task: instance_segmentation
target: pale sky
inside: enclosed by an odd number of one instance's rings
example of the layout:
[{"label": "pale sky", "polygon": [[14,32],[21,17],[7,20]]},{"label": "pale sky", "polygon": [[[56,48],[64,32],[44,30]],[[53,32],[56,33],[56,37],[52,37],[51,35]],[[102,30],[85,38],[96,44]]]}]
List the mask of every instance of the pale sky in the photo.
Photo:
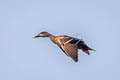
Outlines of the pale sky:
[{"label": "pale sky", "polygon": [[[120,49],[119,45],[120,37],[120,0],[0,0],[0,33],[1,37],[0,42],[0,80],[120,80]],[[47,31],[55,35],[67,35],[78,38],[83,39],[87,45],[96,50],[96,52],[90,51],[91,55],[89,56],[81,51],[79,51],[79,62],[75,63],[72,59],[68,58],[60,49],[47,38],[43,38],[33,39],[32,36],[36,35],[42,31]]]}]

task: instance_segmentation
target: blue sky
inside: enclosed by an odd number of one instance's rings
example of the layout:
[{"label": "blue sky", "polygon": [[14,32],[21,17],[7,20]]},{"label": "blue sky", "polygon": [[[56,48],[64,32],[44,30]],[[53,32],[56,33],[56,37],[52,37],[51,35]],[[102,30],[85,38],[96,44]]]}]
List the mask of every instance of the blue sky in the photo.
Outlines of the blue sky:
[{"label": "blue sky", "polygon": [[[119,65],[120,60],[120,56],[119,52],[120,48],[119,46],[120,36],[119,37],[120,31],[120,10],[119,0],[63,0],[0,0],[0,33],[1,37],[0,42],[0,70],[0,80],[120,80],[120,63]],[[72,59],[68,58],[59,48],[48,39],[46,38],[33,39],[32,36],[36,35],[42,31],[47,31],[55,35],[67,35],[79,38],[85,41],[87,45],[96,50],[96,52],[90,51],[91,55],[89,56],[85,54],[81,51],[79,51],[79,62],[77,63],[73,62]]]}]

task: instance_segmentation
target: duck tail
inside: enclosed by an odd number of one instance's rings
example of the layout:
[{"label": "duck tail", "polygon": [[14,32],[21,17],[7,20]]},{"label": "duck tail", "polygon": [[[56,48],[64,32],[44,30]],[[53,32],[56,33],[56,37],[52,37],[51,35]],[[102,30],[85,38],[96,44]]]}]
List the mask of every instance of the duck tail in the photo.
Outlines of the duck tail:
[{"label": "duck tail", "polygon": [[86,50],[82,49],[82,51],[89,55],[90,55],[89,50]]},{"label": "duck tail", "polygon": [[79,50],[80,49],[87,54],[90,55],[89,50],[95,51],[97,51],[93,49],[88,47],[84,42],[85,41],[80,41],[78,45]]},{"label": "duck tail", "polygon": [[91,48],[87,49],[90,50],[95,51],[97,51]]}]

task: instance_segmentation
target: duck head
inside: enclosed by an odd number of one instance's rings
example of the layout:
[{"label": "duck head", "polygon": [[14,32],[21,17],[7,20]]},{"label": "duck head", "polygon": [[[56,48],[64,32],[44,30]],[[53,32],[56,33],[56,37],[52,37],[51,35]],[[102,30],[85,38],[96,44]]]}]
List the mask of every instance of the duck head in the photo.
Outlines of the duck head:
[{"label": "duck head", "polygon": [[49,37],[51,34],[45,31],[41,32],[37,35],[35,36],[33,36],[33,38],[44,37]]}]

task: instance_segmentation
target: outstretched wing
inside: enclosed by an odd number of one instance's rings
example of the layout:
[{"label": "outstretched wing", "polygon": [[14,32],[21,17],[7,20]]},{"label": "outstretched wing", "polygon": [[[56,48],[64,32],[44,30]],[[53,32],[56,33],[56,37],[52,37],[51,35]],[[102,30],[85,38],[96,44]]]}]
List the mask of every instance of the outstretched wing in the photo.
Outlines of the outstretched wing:
[{"label": "outstretched wing", "polygon": [[67,38],[69,37],[67,37],[60,40],[60,43],[61,41],[63,45],[59,45],[62,50],[66,55],[70,57],[76,62],[78,61],[78,49],[77,45],[69,43],[66,43],[67,40],[65,39],[71,40]]},{"label": "outstretched wing", "polygon": [[61,46],[66,55],[68,55],[70,57],[76,62],[78,61],[78,51],[77,46],[69,43],[68,43],[63,46]]}]

